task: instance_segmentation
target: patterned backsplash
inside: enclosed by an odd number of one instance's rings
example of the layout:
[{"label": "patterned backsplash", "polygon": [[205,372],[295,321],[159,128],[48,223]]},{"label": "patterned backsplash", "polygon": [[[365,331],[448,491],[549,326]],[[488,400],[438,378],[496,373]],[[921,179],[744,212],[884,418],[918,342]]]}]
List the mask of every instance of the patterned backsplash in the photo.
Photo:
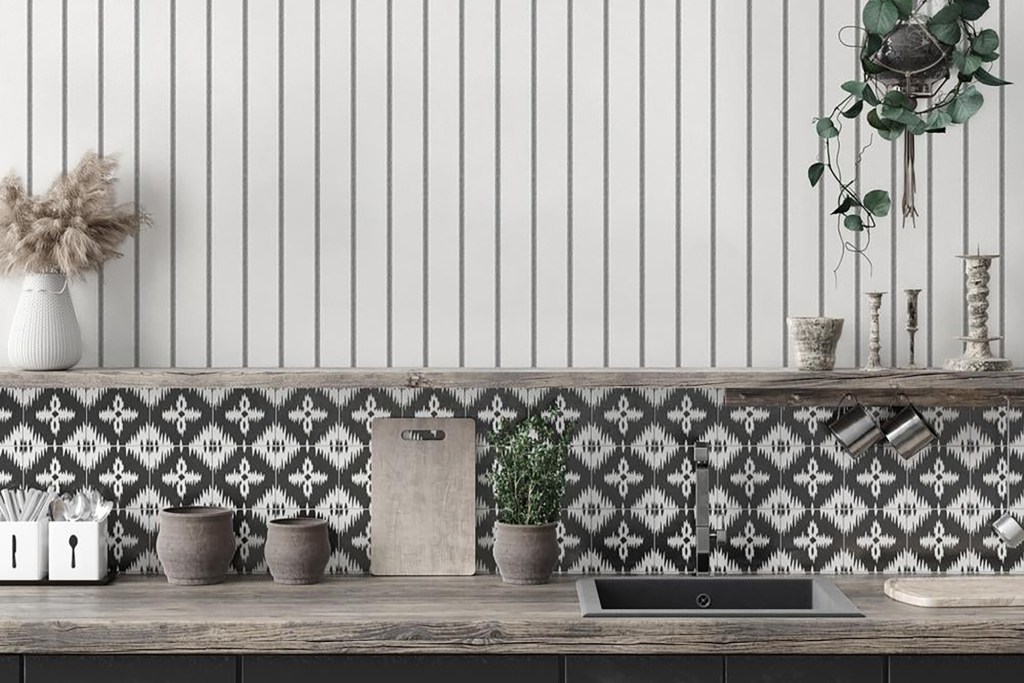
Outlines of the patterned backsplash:
[{"label": "patterned backsplash", "polygon": [[981,408],[930,408],[922,411],[941,438],[936,445],[907,461],[882,445],[855,459],[836,447],[827,429],[834,407],[725,407],[722,391],[690,389],[133,389],[0,389],[0,486],[95,488],[118,503],[111,524],[110,551],[113,565],[128,572],[159,572],[154,548],[160,508],[175,505],[221,505],[235,508],[238,546],[234,567],[241,572],[265,571],[263,548],[268,519],[304,512],[329,520],[332,548],[330,572],[368,572],[370,551],[370,429],[377,417],[471,417],[477,421],[477,570],[493,571],[493,501],[484,478],[492,459],[484,437],[496,419],[514,419],[557,404],[574,430],[565,507],[559,527],[561,572],[675,572],[695,569],[693,444],[708,443],[712,450],[712,523],[719,533],[711,567],[726,572],[996,572],[1024,570],[1024,549],[1008,549],[989,528],[1001,509],[1024,513],[1024,412],[1007,404]]}]

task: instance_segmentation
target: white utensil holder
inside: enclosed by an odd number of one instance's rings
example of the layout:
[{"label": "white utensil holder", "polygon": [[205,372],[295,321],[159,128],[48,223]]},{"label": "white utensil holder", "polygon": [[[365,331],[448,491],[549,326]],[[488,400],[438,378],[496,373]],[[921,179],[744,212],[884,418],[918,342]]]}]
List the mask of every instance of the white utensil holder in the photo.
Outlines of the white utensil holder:
[{"label": "white utensil holder", "polygon": [[108,574],[107,559],[107,520],[97,521],[62,521],[49,523],[49,581],[95,581],[104,578]]},{"label": "white utensil holder", "polygon": [[48,569],[47,557],[48,543],[48,530],[47,519],[36,521],[0,522],[0,581],[38,581],[46,578]]}]

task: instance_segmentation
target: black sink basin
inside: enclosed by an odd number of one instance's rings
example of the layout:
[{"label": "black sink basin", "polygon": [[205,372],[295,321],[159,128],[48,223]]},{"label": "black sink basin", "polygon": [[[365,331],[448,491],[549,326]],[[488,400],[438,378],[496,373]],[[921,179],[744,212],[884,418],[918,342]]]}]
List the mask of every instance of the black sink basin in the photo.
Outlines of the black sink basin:
[{"label": "black sink basin", "polygon": [[583,617],[863,617],[852,602],[828,579],[819,577],[778,578],[774,577],[699,577],[672,576],[668,577],[626,577],[588,578],[577,580],[577,591]]}]

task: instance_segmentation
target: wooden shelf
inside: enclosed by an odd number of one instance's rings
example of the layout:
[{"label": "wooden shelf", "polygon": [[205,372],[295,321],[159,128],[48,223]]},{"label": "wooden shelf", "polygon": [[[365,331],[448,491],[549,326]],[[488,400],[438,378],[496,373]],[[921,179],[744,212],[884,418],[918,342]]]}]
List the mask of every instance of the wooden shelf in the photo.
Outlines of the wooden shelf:
[{"label": "wooden shelf", "polygon": [[957,373],[940,370],[888,370],[871,373],[850,369],[830,372],[803,372],[785,369],[524,369],[395,369],[81,369],[59,372],[0,371],[0,386],[39,388],[180,387],[201,388],[261,387],[265,388],[394,387],[429,388],[496,387],[523,388],[570,387],[712,388],[725,390],[728,405],[825,405],[837,402],[848,393],[869,404],[891,404],[899,402],[902,393],[919,405],[989,405],[1005,401],[1024,405],[1024,371],[992,373]]}]

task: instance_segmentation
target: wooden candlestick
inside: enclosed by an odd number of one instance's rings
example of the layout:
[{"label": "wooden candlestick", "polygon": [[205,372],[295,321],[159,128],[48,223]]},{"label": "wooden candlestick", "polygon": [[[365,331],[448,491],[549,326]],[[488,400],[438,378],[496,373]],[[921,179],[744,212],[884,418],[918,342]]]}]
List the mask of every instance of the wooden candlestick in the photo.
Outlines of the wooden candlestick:
[{"label": "wooden candlestick", "polygon": [[991,351],[990,343],[1001,338],[989,336],[988,321],[990,268],[997,255],[967,254],[957,257],[964,259],[967,290],[968,324],[968,336],[959,338],[967,344],[963,356],[945,361],[945,368],[949,370],[970,372],[1003,371],[1013,369],[1012,361],[994,357]]},{"label": "wooden candlestick", "polygon": [[880,330],[879,313],[883,296],[886,292],[868,292],[866,295],[869,301],[870,323],[869,356],[868,363],[864,370],[871,371],[876,371],[882,369],[880,354],[881,347],[880,338]]},{"label": "wooden candlestick", "polygon": [[906,297],[907,307],[907,321],[906,330],[909,336],[909,361],[907,368],[914,369],[918,367],[915,361],[915,337],[918,330],[918,299],[921,289],[905,289],[904,292]]}]

